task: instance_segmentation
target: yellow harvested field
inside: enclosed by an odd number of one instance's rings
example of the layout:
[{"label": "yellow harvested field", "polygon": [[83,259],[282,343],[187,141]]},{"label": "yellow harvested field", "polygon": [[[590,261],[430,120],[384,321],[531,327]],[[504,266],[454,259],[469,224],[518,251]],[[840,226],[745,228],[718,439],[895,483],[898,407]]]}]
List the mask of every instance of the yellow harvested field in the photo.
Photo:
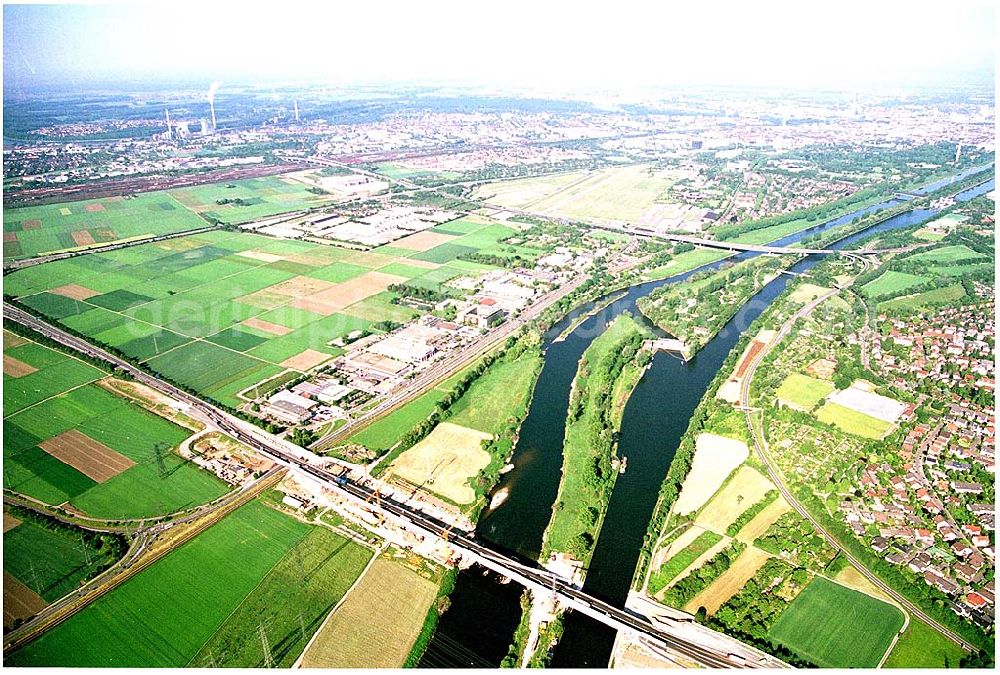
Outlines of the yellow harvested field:
[{"label": "yellow harvested field", "polygon": [[849,565],[843,569],[834,577],[834,581],[848,587],[866,594],[894,605],[896,604],[893,599],[873,584],[851,565]]},{"label": "yellow harvested field", "polygon": [[301,659],[301,666],[305,668],[402,668],[411,648],[419,634],[428,611],[437,594],[437,585],[401,564],[381,558],[374,562],[365,575],[342,603],[323,624]]},{"label": "yellow harvested field", "polygon": [[476,191],[475,196],[499,205],[526,208],[541,214],[601,222],[640,222],[649,225],[675,221],[678,215],[675,210],[665,209],[662,201],[671,185],[683,176],[683,172],[658,170],[649,166],[637,166],[604,169],[585,173],[565,174],[541,178],[530,178],[485,185]]},{"label": "yellow harvested field", "polygon": [[764,564],[770,556],[766,553],[752,546],[748,546],[732,565],[712,583],[693,598],[685,605],[684,610],[694,614],[701,607],[705,607],[709,615],[714,614],[727,600],[738,592],[746,583]]},{"label": "yellow harvested field", "polygon": [[14,528],[18,526],[21,522],[20,520],[6,512],[3,512],[3,532],[5,533]]},{"label": "yellow harvested field", "polygon": [[428,231],[423,231],[400,239],[392,243],[394,247],[417,251],[425,251],[450,241],[456,238],[456,236]]},{"label": "yellow harvested field", "polygon": [[70,430],[42,442],[37,445],[50,455],[71,466],[98,483],[105,481],[134,466],[135,462],[76,430]]},{"label": "yellow harvested field", "polygon": [[263,309],[273,309],[288,303],[289,296],[279,293],[272,292],[266,288],[250,294],[238,297],[234,300],[238,302]]},{"label": "yellow harvested field", "polygon": [[277,255],[257,250],[248,250],[244,251],[238,252],[235,255],[268,263],[277,262],[283,260],[282,256]]},{"label": "yellow harvested field", "polygon": [[334,357],[329,354],[311,349],[308,349],[281,362],[282,366],[302,371],[306,371]]},{"label": "yellow harvested field", "polygon": [[77,245],[84,246],[91,245],[95,243],[93,236],[88,230],[75,230],[70,233],[73,240]]},{"label": "yellow harvested field", "polygon": [[282,256],[282,259],[292,262],[314,267],[323,267],[337,260],[336,254],[331,254],[322,249],[314,250]]},{"label": "yellow harvested field", "polygon": [[805,283],[796,287],[792,292],[788,298],[793,302],[803,304],[807,303],[829,291],[831,289],[811,284]]},{"label": "yellow harvested field", "polygon": [[382,253],[377,253],[370,251],[352,251],[341,259],[342,262],[353,264],[373,269],[377,269],[395,263],[401,263],[410,266],[435,269],[441,266],[438,264],[390,255]]},{"label": "yellow harvested field", "polygon": [[435,493],[458,504],[469,504],[475,500],[475,491],[467,483],[489,464],[490,456],[482,447],[482,441],[491,439],[491,435],[447,422],[440,424],[426,437],[414,446],[401,454],[387,469],[391,476],[402,479],[414,487]]},{"label": "yellow harvested field", "polygon": [[629,637],[623,633],[619,633],[619,646],[617,650],[617,656],[612,667],[616,669],[644,669],[677,668],[682,667],[662,657],[658,656],[653,653],[635,638]]},{"label": "yellow harvested field", "polygon": [[85,300],[100,294],[99,292],[76,284],[68,284],[51,289],[47,292],[77,300]]},{"label": "yellow harvested field", "polygon": [[741,541],[750,544],[758,537],[765,533],[770,526],[782,515],[791,509],[790,507],[782,496],[779,495],[773,502],[766,507],[741,529],[736,538]]},{"label": "yellow harvested field", "polygon": [[5,350],[13,348],[29,342],[30,341],[9,331],[5,330],[3,332],[3,349]]},{"label": "yellow harvested field", "polygon": [[18,378],[38,371],[32,366],[6,354],[3,355],[3,374],[14,378]]},{"label": "yellow harvested field", "polygon": [[244,321],[243,325],[275,335],[280,336],[293,332],[293,329],[287,327],[282,325],[266,321],[255,317]]},{"label": "yellow harvested field", "polygon": [[571,185],[587,178],[588,174],[584,172],[571,172],[519,179],[501,181],[484,185],[476,189],[473,198],[486,200],[504,206],[525,207],[535,202],[546,198]]},{"label": "yellow harvested field", "polygon": [[775,488],[767,478],[751,467],[744,465],[738,471],[730,482],[713,497],[711,501],[696,518],[696,524],[719,533],[724,533],[726,529],[741,513],[761,499],[765,493]]},{"label": "yellow harvested field", "polygon": [[5,629],[12,628],[16,619],[26,619],[36,614],[47,606],[46,602],[37,594],[6,571],[3,572],[3,603],[4,625]]},{"label": "yellow harvested field", "polygon": [[298,297],[289,304],[293,307],[327,315],[333,314],[348,306],[384,291],[391,285],[407,282],[405,277],[372,271],[338,284],[329,284],[326,289],[304,295],[309,297]]},{"label": "yellow harvested field", "polygon": [[748,446],[742,441],[710,433],[700,433],[696,440],[696,450],[691,469],[685,480],[673,510],[680,515],[685,515],[695,511],[705,504],[718,489],[733,470],[745,461],[749,454]]},{"label": "yellow harvested field", "polygon": [[273,285],[263,289],[268,292],[296,298],[306,296],[311,296],[330,289],[337,285],[328,281],[300,275]]}]

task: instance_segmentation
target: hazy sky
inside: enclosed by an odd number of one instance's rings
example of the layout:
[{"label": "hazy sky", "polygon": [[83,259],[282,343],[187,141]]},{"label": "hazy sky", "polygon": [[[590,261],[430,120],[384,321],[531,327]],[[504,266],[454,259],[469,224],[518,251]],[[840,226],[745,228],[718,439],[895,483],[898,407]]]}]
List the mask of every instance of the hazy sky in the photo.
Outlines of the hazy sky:
[{"label": "hazy sky", "polygon": [[598,3],[503,0],[454,2],[375,0],[348,0],[315,5],[288,0],[252,4],[183,0],[108,5],[4,5],[4,83],[23,89],[56,81],[78,82],[94,79],[148,79],[164,76],[251,81],[282,79],[336,83],[414,80],[458,80],[558,88],[586,85],[611,88],[678,83],[819,86],[857,86],[897,82],[969,80],[992,81],[995,53],[996,10],[988,4],[860,2],[686,2],[609,0]]}]

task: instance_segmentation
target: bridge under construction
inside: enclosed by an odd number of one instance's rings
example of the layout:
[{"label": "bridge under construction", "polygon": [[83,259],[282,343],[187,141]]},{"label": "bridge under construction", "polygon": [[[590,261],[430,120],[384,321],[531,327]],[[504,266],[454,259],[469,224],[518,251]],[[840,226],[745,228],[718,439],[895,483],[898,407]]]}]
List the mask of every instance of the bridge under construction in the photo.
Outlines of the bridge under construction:
[{"label": "bridge under construction", "polygon": [[347,479],[318,464],[316,456],[229,414],[120,358],[5,302],[2,310],[6,318],[76,351],[109,364],[118,372],[190,406],[226,433],[272,460],[283,465],[344,498],[379,510],[380,514],[425,537],[437,538],[447,543],[465,562],[476,563],[501,574],[536,592],[555,594],[561,603],[616,629],[636,634],[698,664],[708,667],[788,668],[783,661],[690,620],[669,617],[649,618],[620,608],[590,595],[564,579],[530,561],[521,562],[484,544],[471,533],[453,532],[453,527],[412,507],[380,494],[378,490]]}]

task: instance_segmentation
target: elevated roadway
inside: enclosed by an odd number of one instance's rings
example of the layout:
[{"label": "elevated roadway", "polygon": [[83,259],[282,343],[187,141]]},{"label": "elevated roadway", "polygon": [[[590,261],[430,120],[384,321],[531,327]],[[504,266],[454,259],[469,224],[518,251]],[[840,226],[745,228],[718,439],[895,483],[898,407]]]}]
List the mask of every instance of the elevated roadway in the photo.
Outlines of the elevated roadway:
[{"label": "elevated roadway", "polygon": [[3,304],[4,317],[81,353],[104,362],[139,382],[190,406],[206,417],[221,430],[281,465],[300,471],[326,488],[356,502],[363,502],[371,507],[374,499],[383,513],[428,536],[446,540],[463,559],[479,563],[537,591],[555,593],[561,602],[615,629],[635,632],[707,667],[788,667],[781,660],[692,622],[669,620],[655,624],[646,618],[626,611],[588,594],[536,565],[518,561],[481,543],[470,533],[453,532],[452,527],[413,508],[376,494],[373,489],[342,477],[317,464],[314,455],[229,414],[165,381],[146,373],[124,360],[58,328],[8,303]]}]

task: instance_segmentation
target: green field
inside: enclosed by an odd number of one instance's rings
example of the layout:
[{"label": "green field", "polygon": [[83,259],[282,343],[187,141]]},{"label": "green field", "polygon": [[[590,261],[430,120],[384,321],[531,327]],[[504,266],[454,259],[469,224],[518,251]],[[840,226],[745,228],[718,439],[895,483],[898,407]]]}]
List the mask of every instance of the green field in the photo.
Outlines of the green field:
[{"label": "green field", "polygon": [[309,193],[308,184],[280,176],[270,176],[130,195],[4,210],[4,232],[11,241],[4,241],[4,259],[29,257],[61,250],[90,246],[126,239],[163,234],[204,227],[212,222],[236,224],[291,211],[301,210],[329,202],[330,197]]},{"label": "green field", "polygon": [[768,636],[818,665],[827,668],[873,668],[877,666],[891,643],[894,635],[902,628],[904,617],[898,609],[884,602],[817,576],[782,613],[768,632]]},{"label": "green field", "polygon": [[929,263],[935,263],[952,264],[961,262],[987,259],[989,256],[979,253],[964,245],[952,245],[933,249],[923,253],[919,253],[909,257],[908,260],[914,260]]},{"label": "green field", "polygon": [[[32,341],[5,349],[5,354],[42,369],[22,377],[4,376],[4,487],[54,505],[68,502],[94,517],[145,517],[166,513],[211,500],[227,492],[224,483],[172,452],[191,433],[92,383],[106,374],[96,368]],[[136,465],[100,483],[41,449],[40,444],[72,429],[132,460]],[[22,339],[5,332],[5,345]]]},{"label": "green field", "polygon": [[702,266],[722,259],[729,255],[729,252],[710,248],[698,248],[677,255],[663,265],[647,270],[642,274],[645,279],[655,280],[669,277],[687,272]]},{"label": "green field", "polygon": [[862,293],[869,298],[876,298],[924,284],[931,280],[927,277],[889,270],[885,272],[874,280],[862,286]]},{"label": "green field", "polygon": [[19,512],[12,514],[22,520],[20,524],[3,534],[3,568],[48,602],[52,602],[77,588],[82,581],[93,576],[116,559],[110,547],[96,538],[92,541],[85,540],[75,528],[55,529],[33,521],[31,515]]},{"label": "green field", "polygon": [[[236,393],[286,369],[282,362],[309,349],[336,356],[344,351],[330,344],[334,339],[383,321],[405,322],[420,315],[420,311],[392,303],[394,294],[385,290],[384,276],[369,284],[361,276],[375,271],[435,289],[450,278],[491,267],[453,259],[467,251],[485,251],[508,255],[500,241],[516,230],[487,222],[455,221],[446,224],[462,230],[458,239],[421,253],[402,249],[380,253],[351,252],[324,245],[271,238],[247,233],[218,231],[49,263],[14,272],[5,277],[5,292],[17,297],[18,301],[92,339],[113,348],[212,399],[235,408],[241,402]],[[353,303],[338,306],[336,284],[348,284]],[[327,307],[308,303],[321,290],[333,302]],[[245,321],[274,323],[279,330],[249,326]],[[411,262],[418,257],[431,264],[420,269]],[[359,283],[366,296],[358,297]]]},{"label": "green field", "polygon": [[957,668],[965,653],[957,644],[942,635],[923,622],[911,616],[909,624],[884,664],[884,668]]},{"label": "green field", "polygon": [[964,287],[960,282],[915,295],[898,297],[878,304],[879,311],[914,311],[924,307],[950,303],[963,298],[966,293]]},{"label": "green field", "polygon": [[[69,502],[87,514],[97,517],[146,517],[174,511],[213,500],[227,491],[223,482],[171,451],[191,433],[91,383],[60,394],[4,419],[4,487],[52,504]],[[70,430],[79,432],[133,461],[136,465],[98,484],[73,467],[60,461],[40,448],[40,443]]]},{"label": "green field", "polygon": [[99,379],[105,375],[102,371],[68,355],[48,348],[33,342],[25,342],[4,331],[4,355],[37,369],[36,371],[19,377],[13,377],[5,373],[3,377],[3,413],[5,417],[45,399],[74,387]]},{"label": "green field", "polygon": [[654,595],[669,585],[671,581],[687,568],[699,557],[722,540],[722,536],[707,529],[683,549],[675,554],[656,570],[651,573],[648,582],[649,592]]},{"label": "green field", "polygon": [[[207,217],[229,224],[241,223],[287,212],[305,209],[329,202],[331,198],[310,192],[308,184],[283,176],[268,176],[171,190],[169,194],[186,207]],[[220,200],[231,200],[226,204],[218,204]]]},{"label": "green field", "polygon": [[127,198],[107,198],[9,209],[5,208],[3,214],[5,238],[3,247],[5,260],[39,255],[55,251],[137,237],[163,234],[202,227],[209,223],[182,205],[167,192],[152,192],[134,195]]},{"label": "green field", "polygon": [[833,402],[826,402],[815,414],[821,422],[833,424],[846,432],[867,438],[880,439],[894,426],[889,423],[855,411]]},{"label": "green field", "polygon": [[83,667],[182,667],[188,663],[290,550],[307,535],[310,526],[274,511],[256,500],[245,506],[51,630],[5,658],[5,665]]},{"label": "green field", "polygon": [[496,434],[525,408],[542,364],[541,356],[525,355],[520,358],[509,361],[505,360],[492,364],[487,371],[472,384],[467,392],[450,407],[451,414],[447,421],[490,434]]},{"label": "green field", "polygon": [[377,452],[382,452],[395,445],[401,435],[405,433],[424,420],[434,411],[436,404],[446,396],[448,391],[439,386],[425,393],[398,409],[376,421],[348,438],[346,442],[359,444]]},{"label": "green field", "polygon": [[834,391],[835,387],[829,382],[817,379],[798,373],[792,373],[784,381],[776,392],[776,398],[781,401],[789,402],[805,411],[810,411],[821,401]]},{"label": "green field", "polygon": [[994,271],[995,267],[992,262],[984,262],[965,265],[937,266],[932,267],[928,270],[936,276],[962,276],[975,273],[987,271]]},{"label": "green field", "polygon": [[360,574],[371,557],[371,551],[323,527],[313,527],[303,539],[278,562],[188,663],[188,667],[215,667],[258,668],[265,664],[257,627],[262,624],[267,628],[272,656],[276,667],[291,667],[311,637],[337,602],[342,598]]}]

